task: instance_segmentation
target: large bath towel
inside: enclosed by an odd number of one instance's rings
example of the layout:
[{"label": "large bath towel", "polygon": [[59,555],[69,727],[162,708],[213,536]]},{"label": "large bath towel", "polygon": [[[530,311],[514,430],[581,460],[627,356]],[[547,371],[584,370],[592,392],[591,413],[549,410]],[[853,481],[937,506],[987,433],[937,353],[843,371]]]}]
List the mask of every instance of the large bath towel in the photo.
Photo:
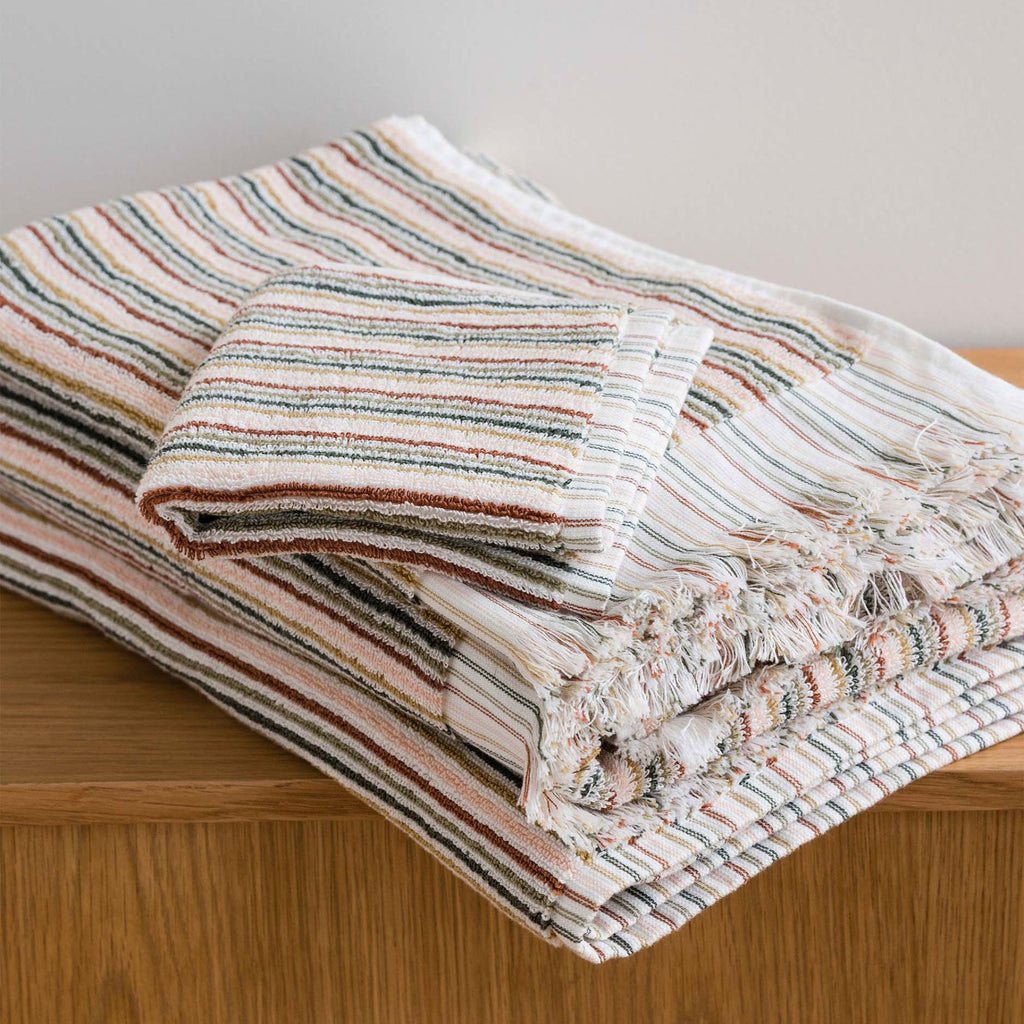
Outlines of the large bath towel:
[{"label": "large bath towel", "polygon": [[[0,572],[8,585],[90,621],[200,688],[224,707],[355,788],[490,898],[542,935],[596,961],[633,952],[672,930],[782,854],[934,767],[1021,731],[1024,721],[1022,461],[1024,410],[1021,394],[893,322],[831,301],[753,281],[648,248],[575,217],[518,179],[460,151],[420,119],[394,119],[247,175],[127,198],[15,230],[0,246],[0,337],[3,521]],[[530,308],[508,345],[514,350],[546,307],[594,314],[595,386],[566,405],[582,417],[541,531],[537,516],[461,519],[402,508],[415,522],[396,523],[385,510],[293,503],[285,507],[203,505],[217,481],[259,487],[267,466],[245,457],[229,475],[159,480],[202,459],[179,444],[224,420],[187,421],[196,403],[244,404],[285,370],[268,368],[265,336],[235,344],[262,295],[324,279],[347,287],[362,274],[391,280],[385,303],[408,312],[409,286],[504,297]],[[307,485],[310,448],[299,444],[277,460]],[[233,551],[224,541],[259,537],[276,547]],[[620,373],[627,350],[642,370],[634,387]],[[222,359],[249,361],[246,374],[216,372]],[[401,556],[431,544],[430,562]],[[603,513],[572,514],[575,498]]]}]

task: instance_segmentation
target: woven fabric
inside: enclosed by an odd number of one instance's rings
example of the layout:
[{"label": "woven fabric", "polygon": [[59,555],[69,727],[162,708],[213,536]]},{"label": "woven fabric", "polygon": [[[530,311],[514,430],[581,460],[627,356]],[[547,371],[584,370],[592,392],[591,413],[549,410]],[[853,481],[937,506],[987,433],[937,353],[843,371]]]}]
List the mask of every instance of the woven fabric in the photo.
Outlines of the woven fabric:
[{"label": "woven fabric", "polygon": [[[1024,655],[1021,589],[1023,405],[1021,394],[890,321],[837,303],[746,279],[642,246],[572,216],[520,180],[456,149],[420,119],[393,119],[245,176],[129,197],[15,230],[0,245],[0,430],[0,572],[8,585],[91,622],[199,688],[223,707],[351,786],[529,928],[595,961],[630,954],[665,935],[786,853],[917,776],[1024,729]],[[434,516],[423,532],[439,556],[431,566],[337,549],[193,559],[134,504],[148,461],[157,474],[190,394],[261,290],[294,272],[352,279],[358,267],[445,278],[567,303],[609,306],[654,324],[646,386],[619,392],[636,424],[606,480],[612,541],[591,551],[555,545],[566,557],[548,558],[505,541],[474,546],[473,558],[500,558],[505,576],[470,577],[452,556],[454,534]],[[614,331],[602,373],[612,381],[624,331]],[[525,564],[545,564],[540,584],[526,592]]]},{"label": "woven fabric", "polygon": [[706,329],[683,327],[664,311],[549,297],[419,272],[349,267],[299,267],[270,277],[247,298],[194,374],[139,487],[140,507],[149,518],[163,523],[179,548],[189,555],[345,552],[380,561],[430,567],[552,607],[561,603],[560,579],[571,569],[608,577],[600,595],[606,602],[618,557],[643,507],[649,476],[661,461],[693,371],[711,336]]}]

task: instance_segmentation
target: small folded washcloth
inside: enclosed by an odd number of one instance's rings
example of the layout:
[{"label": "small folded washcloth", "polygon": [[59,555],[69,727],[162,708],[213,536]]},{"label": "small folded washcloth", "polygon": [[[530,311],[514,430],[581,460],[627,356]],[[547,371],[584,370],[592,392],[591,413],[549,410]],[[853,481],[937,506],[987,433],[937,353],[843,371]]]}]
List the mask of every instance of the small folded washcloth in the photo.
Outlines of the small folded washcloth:
[{"label": "small folded washcloth", "polygon": [[[427,567],[552,605],[564,603],[557,570],[590,558],[611,580],[615,566],[610,550],[633,526],[710,331],[679,326],[670,313],[506,289],[424,272],[338,265],[295,268],[268,278],[251,293],[198,367],[139,487],[139,503],[148,518],[165,526],[181,550],[193,557],[311,551],[346,552],[381,561]],[[693,349],[688,369],[675,355]]]}]

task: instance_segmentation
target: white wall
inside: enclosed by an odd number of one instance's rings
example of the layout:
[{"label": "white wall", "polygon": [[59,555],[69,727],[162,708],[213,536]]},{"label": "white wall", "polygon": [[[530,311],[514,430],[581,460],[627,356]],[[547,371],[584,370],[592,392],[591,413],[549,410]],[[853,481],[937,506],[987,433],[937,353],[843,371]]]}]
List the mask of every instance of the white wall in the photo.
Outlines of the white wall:
[{"label": "white wall", "polygon": [[945,342],[962,346],[1024,343],[1024,117],[1024,3],[875,0],[851,2],[556,2],[352,3],[345,0],[170,0],[54,0],[28,4],[6,0],[0,24],[0,114],[2,118],[2,228],[133,190],[241,171],[392,113],[421,112],[457,141],[479,147],[551,188],[570,208],[634,236],[705,261],[853,301],[904,320]]}]

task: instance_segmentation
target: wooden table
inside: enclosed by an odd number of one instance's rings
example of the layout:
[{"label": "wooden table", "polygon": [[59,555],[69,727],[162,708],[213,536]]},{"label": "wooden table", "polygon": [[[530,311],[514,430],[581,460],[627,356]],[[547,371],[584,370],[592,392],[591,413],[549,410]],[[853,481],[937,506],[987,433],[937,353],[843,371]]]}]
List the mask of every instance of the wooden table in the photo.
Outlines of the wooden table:
[{"label": "wooden table", "polygon": [[[3,939],[0,1020],[14,1022],[447,1022],[758,1022],[1019,1022],[1024,1016],[1024,737],[1006,742],[920,780],[764,873],[670,938],[632,959],[595,968],[541,942],[508,920],[365,805],[307,765],[218,711],[201,696],[86,627],[6,593],[0,604],[2,679],[0,690],[0,833]],[[1023,350],[970,353],[978,363],[1024,386]]]}]

